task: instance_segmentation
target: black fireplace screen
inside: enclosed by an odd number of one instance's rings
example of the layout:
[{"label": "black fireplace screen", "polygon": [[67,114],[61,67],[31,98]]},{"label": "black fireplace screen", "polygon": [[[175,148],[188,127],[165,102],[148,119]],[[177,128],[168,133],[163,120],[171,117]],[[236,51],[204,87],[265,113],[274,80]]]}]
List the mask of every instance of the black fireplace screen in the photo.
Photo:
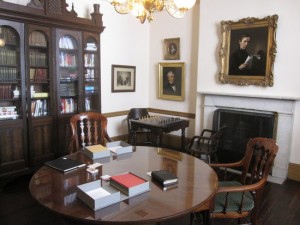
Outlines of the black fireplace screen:
[{"label": "black fireplace screen", "polygon": [[247,142],[250,138],[259,137],[273,138],[275,135],[274,131],[276,126],[277,117],[277,113],[261,113],[255,112],[243,111],[224,109],[218,109],[214,112],[213,123],[213,129],[218,130],[222,127],[226,127],[225,131],[219,143],[218,156],[218,161],[227,163],[230,162],[234,162],[240,160],[244,155],[245,150]]}]

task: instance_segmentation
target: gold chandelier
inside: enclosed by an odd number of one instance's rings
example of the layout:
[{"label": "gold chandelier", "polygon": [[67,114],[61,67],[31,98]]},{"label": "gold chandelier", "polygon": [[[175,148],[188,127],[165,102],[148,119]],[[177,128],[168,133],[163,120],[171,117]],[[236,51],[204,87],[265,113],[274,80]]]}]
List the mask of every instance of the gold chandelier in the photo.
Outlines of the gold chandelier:
[{"label": "gold chandelier", "polygon": [[153,21],[153,15],[154,11],[161,11],[165,8],[172,17],[178,18],[182,18],[188,10],[194,6],[196,0],[108,0],[114,7],[116,11],[121,14],[126,14],[130,13],[134,16],[139,19],[142,25],[145,21],[147,17],[148,22]]}]

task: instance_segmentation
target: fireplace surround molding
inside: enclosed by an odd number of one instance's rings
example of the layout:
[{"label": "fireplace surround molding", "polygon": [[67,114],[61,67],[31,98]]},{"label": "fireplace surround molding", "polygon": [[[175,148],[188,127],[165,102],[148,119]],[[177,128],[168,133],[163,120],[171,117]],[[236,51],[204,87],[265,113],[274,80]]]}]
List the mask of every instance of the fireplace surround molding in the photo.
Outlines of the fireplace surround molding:
[{"label": "fireplace surround molding", "polygon": [[243,111],[266,113],[277,113],[277,124],[274,125],[278,128],[275,131],[275,138],[277,143],[279,147],[279,150],[274,162],[274,164],[271,175],[268,180],[278,183],[282,183],[287,177],[288,171],[292,137],[293,122],[294,108],[295,100],[291,99],[282,99],[255,97],[235,96],[211,94],[205,94],[201,93],[203,96],[202,106],[203,112],[203,117],[204,127],[212,127],[214,111],[218,109],[227,109]]}]

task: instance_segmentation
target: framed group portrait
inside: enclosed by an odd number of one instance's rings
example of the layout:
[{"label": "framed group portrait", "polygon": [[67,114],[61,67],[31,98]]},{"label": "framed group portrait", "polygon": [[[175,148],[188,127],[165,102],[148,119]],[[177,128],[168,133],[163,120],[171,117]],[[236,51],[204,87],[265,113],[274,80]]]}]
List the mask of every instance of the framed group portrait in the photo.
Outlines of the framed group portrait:
[{"label": "framed group portrait", "polygon": [[111,74],[112,72],[112,84],[111,88],[112,92],[135,92],[136,74],[136,68],[135,66],[119,65],[112,65]]},{"label": "framed group portrait", "polygon": [[181,62],[177,62],[179,63],[159,63],[158,68],[158,98],[168,100],[183,101],[185,96],[185,64]]},{"label": "framed group portrait", "polygon": [[273,86],[274,82],[274,77],[273,70],[275,58],[277,50],[276,37],[276,33],[278,17],[277,15],[273,15],[262,18],[247,17],[236,21],[221,21],[221,28],[222,40],[219,52],[221,67],[219,75],[219,81],[225,84],[229,83],[244,86],[248,85]]},{"label": "framed group portrait", "polygon": [[180,38],[172,38],[170,39],[164,39],[164,59],[167,60],[179,60],[180,58]]}]

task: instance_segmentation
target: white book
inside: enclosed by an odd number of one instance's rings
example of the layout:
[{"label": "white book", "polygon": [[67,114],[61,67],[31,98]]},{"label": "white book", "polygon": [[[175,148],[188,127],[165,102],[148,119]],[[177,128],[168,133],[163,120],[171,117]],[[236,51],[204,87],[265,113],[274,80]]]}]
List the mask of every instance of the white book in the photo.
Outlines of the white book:
[{"label": "white book", "polygon": [[250,67],[252,66],[253,56],[251,56],[249,55],[245,61],[244,64],[247,64],[249,68]]},{"label": "white book", "polygon": [[83,184],[77,186],[77,197],[80,199],[91,208],[95,211],[97,210],[111,205],[117,203],[121,201],[121,195],[120,191],[108,185],[101,186],[101,183],[99,179],[95,181]]},{"label": "white book", "polygon": [[104,197],[110,195],[110,193],[104,189],[100,187],[99,188],[93,189],[86,192],[86,194],[90,196],[91,198],[96,199]]}]

